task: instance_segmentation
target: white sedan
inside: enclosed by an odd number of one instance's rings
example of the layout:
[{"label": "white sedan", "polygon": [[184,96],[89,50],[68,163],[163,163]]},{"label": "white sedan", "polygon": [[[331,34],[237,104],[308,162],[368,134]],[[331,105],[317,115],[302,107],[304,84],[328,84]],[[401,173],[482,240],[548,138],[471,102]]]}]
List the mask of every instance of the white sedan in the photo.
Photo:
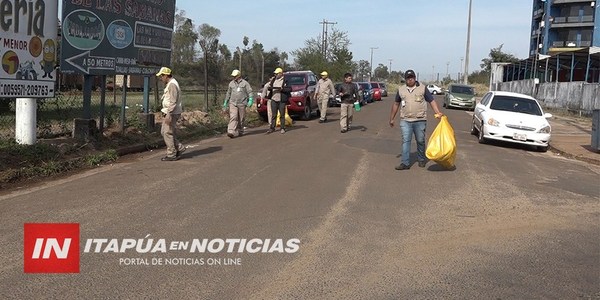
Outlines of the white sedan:
[{"label": "white sedan", "polygon": [[547,120],[553,116],[548,113],[544,113],[537,100],[527,95],[515,93],[498,91],[490,91],[482,98],[481,102],[476,105],[472,121],[471,132],[473,135],[477,135],[480,143],[484,143],[488,140],[496,140],[529,145],[537,147],[538,150],[543,152],[547,151],[551,135],[551,127]]}]

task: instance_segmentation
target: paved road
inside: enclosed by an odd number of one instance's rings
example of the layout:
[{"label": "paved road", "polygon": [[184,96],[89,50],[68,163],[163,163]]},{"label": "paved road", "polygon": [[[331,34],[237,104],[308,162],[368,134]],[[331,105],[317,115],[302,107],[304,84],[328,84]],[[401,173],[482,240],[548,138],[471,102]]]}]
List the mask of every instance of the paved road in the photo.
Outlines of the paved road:
[{"label": "paved road", "polygon": [[[337,108],[329,118],[333,122],[299,121],[287,134],[264,135],[265,128],[252,129],[247,136],[237,139],[219,138],[196,142],[178,162],[159,162],[162,151],[137,155],[117,164],[0,197],[0,298],[87,298],[318,299],[545,298],[566,299],[600,297],[600,195],[598,167],[510,145],[481,145],[468,133],[470,114],[460,110],[445,111],[455,129],[458,146],[456,171],[445,171],[430,162],[425,169],[415,165],[408,171],[395,171],[400,150],[399,129],[390,129],[387,122],[392,97],[370,105],[355,115],[354,130],[342,135],[339,131]],[[29,222],[74,222],[80,224],[81,268],[80,274],[23,274],[23,224]],[[165,253],[82,253],[87,238],[183,241],[224,238],[301,240],[296,253],[192,253],[172,251]],[[202,258],[204,265],[153,266],[121,264],[124,258]],[[208,265],[209,259],[222,259],[222,265]],[[223,265],[229,258],[242,265]],[[430,120],[429,133],[438,121]]]}]

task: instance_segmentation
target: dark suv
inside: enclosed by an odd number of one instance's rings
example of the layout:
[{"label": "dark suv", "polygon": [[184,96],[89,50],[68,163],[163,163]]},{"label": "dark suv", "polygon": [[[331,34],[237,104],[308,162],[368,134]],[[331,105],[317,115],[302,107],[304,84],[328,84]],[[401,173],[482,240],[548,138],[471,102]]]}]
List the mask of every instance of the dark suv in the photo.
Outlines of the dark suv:
[{"label": "dark suv", "polygon": [[[317,80],[316,75],[311,71],[292,71],[284,73],[284,79],[288,86],[292,88],[291,97],[289,98],[287,107],[289,115],[299,115],[305,120],[309,120],[314,112],[318,112],[318,104],[314,96]],[[266,108],[267,99],[261,98],[257,105],[258,112],[264,120],[267,118],[267,106]]]}]

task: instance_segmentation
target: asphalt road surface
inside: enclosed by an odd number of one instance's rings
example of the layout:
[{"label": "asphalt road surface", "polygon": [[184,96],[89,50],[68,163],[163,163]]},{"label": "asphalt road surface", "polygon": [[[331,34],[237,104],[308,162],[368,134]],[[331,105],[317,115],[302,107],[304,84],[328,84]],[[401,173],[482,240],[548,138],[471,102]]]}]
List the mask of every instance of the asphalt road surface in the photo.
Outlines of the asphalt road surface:
[{"label": "asphalt road surface", "polygon": [[[264,134],[266,127],[252,129],[242,138],[221,137],[200,141],[186,141],[191,147],[178,162],[161,162],[162,150],[130,156],[115,164],[36,186],[4,193],[0,197],[0,299],[64,298],[321,299],[421,299],[444,298],[471,299],[597,299],[600,295],[600,170],[595,166],[507,144],[480,145],[469,133],[470,112],[444,109],[454,127],[458,146],[455,171],[446,171],[430,161],[424,169],[414,164],[410,170],[396,171],[401,145],[399,128],[389,128],[388,121],[392,96],[356,112],[351,132],[340,134],[338,108],[331,109],[330,122],[299,121],[285,134]],[[80,274],[30,274],[24,272],[24,223],[78,223],[80,227]],[[189,241],[207,239],[218,244],[219,239],[256,239],[297,243],[297,247],[276,247],[253,253],[256,247],[208,252],[172,250],[143,253],[131,248],[117,254],[125,239],[145,241]],[[101,246],[99,252],[84,250],[87,241],[98,239],[116,240],[119,247]],[[431,133],[438,121],[430,117],[427,132]]]}]

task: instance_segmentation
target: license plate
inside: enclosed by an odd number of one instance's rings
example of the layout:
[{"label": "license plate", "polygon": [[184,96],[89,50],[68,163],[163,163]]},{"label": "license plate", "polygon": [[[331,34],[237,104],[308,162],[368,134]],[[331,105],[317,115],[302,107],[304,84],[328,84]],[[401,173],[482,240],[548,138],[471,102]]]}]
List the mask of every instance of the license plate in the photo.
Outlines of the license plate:
[{"label": "license plate", "polygon": [[526,141],[527,139],[527,138],[526,134],[520,134],[516,133],[514,134],[513,135],[513,139],[520,141]]}]

